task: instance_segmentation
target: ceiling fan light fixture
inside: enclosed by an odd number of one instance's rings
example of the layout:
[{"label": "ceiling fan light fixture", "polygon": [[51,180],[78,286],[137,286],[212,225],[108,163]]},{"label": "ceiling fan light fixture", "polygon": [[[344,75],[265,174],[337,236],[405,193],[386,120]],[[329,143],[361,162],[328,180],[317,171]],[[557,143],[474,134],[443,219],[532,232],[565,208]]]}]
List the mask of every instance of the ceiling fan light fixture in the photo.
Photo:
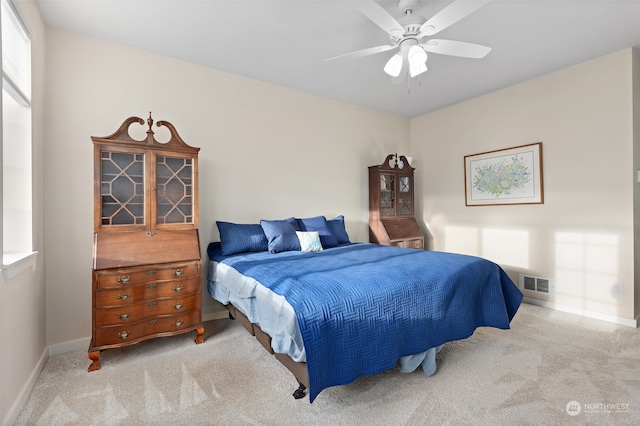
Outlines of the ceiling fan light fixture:
[{"label": "ceiling fan light fixture", "polygon": [[361,0],[358,7],[365,16],[389,35],[391,44],[363,49],[331,58],[329,60],[347,57],[361,57],[397,49],[397,53],[388,60],[384,67],[384,72],[393,77],[393,82],[403,81],[406,76],[415,77],[427,71],[427,52],[436,54],[471,58],[482,58],[490,52],[491,48],[471,43],[442,39],[424,39],[436,34],[461,20],[492,0],[448,0],[449,4],[434,15],[428,20],[414,12],[422,0],[395,0],[404,15],[398,19],[394,18],[390,13],[377,2],[373,0]]},{"label": "ceiling fan light fixture", "polygon": [[427,71],[427,67],[425,63],[421,63],[423,64],[418,64],[414,66],[410,65],[409,71],[410,75],[412,78],[423,73]]},{"label": "ceiling fan light fixture", "polygon": [[403,61],[402,57],[398,54],[394,54],[387,62],[384,68],[385,73],[393,77],[398,77],[401,71],[402,67]]},{"label": "ceiling fan light fixture", "polygon": [[408,60],[411,67],[417,67],[426,63],[427,59],[427,53],[423,48],[418,45],[412,45],[408,52]]}]

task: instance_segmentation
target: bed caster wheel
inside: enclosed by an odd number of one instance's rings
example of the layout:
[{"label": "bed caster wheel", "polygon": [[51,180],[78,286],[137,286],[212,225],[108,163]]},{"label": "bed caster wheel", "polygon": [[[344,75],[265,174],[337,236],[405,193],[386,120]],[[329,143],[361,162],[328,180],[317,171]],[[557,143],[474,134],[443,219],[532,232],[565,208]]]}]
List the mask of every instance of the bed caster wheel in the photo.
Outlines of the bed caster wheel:
[{"label": "bed caster wheel", "polygon": [[299,382],[299,385],[298,389],[295,390],[293,394],[292,394],[295,399],[300,399],[305,397],[306,393],[306,386]]}]

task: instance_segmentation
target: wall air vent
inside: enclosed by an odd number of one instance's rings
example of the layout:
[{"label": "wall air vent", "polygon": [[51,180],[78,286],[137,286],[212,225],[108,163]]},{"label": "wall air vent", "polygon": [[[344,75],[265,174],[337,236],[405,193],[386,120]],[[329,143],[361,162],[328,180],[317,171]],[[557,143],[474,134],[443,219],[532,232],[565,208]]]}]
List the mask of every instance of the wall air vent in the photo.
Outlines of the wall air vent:
[{"label": "wall air vent", "polygon": [[520,274],[519,277],[519,287],[524,290],[531,291],[539,293],[548,294],[552,294],[555,288],[553,280],[548,278],[537,277]]}]

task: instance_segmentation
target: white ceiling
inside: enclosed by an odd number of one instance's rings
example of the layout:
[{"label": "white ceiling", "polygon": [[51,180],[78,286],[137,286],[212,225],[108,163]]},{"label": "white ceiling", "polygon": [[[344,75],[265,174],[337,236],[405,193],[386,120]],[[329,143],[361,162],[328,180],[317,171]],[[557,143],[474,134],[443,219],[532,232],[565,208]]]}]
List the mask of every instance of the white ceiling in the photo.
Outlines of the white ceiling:
[{"label": "white ceiling", "polygon": [[[36,0],[46,24],[259,80],[408,117],[413,117],[604,55],[634,46],[640,53],[640,0],[494,0],[459,22],[439,33],[436,37],[483,44],[494,49],[483,59],[469,59],[430,54],[427,64],[429,72],[394,86],[382,69],[393,51],[350,60],[324,62],[325,59],[353,51],[390,43],[387,34],[358,11],[360,0]],[[415,12],[428,19],[452,1],[422,1]],[[402,16],[395,1],[377,1],[396,18]]]}]

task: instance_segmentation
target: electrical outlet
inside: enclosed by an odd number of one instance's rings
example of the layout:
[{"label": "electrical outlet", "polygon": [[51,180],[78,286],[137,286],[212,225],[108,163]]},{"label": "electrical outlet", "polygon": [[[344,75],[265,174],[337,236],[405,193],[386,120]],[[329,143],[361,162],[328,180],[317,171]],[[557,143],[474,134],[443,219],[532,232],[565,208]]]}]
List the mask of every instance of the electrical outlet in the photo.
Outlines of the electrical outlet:
[{"label": "electrical outlet", "polygon": [[623,293],[623,287],[622,283],[615,283],[613,287],[613,294],[616,296],[621,296]]}]

